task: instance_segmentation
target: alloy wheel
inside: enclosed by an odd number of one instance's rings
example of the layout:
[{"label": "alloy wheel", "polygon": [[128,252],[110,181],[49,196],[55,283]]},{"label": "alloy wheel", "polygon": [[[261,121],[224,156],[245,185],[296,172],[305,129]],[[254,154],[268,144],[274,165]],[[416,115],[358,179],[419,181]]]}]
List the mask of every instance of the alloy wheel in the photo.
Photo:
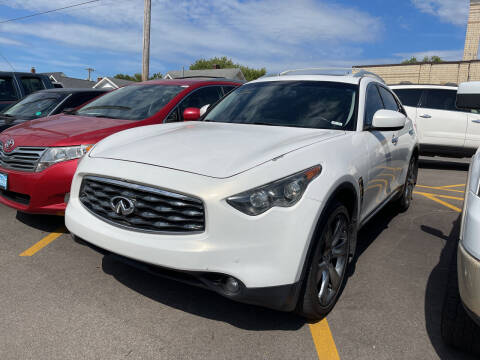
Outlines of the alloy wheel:
[{"label": "alloy wheel", "polygon": [[334,302],[341,286],[348,259],[348,220],[343,214],[339,214],[329,222],[325,237],[324,248],[320,259],[318,265],[316,282],[318,291],[318,299],[322,307],[327,307]]}]

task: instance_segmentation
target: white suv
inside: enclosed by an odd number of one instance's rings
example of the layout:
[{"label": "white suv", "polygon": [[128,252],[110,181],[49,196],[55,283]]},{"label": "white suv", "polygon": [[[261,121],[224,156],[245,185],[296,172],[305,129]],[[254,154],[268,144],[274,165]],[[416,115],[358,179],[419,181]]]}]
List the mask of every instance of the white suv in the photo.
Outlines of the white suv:
[{"label": "white suv", "polygon": [[400,99],[406,110],[409,117],[414,121],[418,134],[421,155],[434,156],[471,157],[475,152],[480,146],[480,114],[476,111],[458,109],[455,104],[457,91],[457,87],[451,86],[421,85],[399,85],[390,87]]},{"label": "white suv", "polygon": [[[349,76],[295,75],[267,77],[248,83],[233,91],[204,115],[201,121],[142,127],[117,133],[98,143],[80,163],[72,184],[71,194],[66,213],[66,224],[71,233],[103,249],[149,266],[158,273],[207,288],[232,299],[285,311],[296,310],[307,318],[320,319],[332,309],[346,279],[346,268],[355,251],[357,230],[392,199],[400,210],[406,210],[410,204],[416,179],[418,151],[415,131],[399,101],[385,85],[375,78],[358,74]],[[185,109],[192,113],[199,109]]]}]

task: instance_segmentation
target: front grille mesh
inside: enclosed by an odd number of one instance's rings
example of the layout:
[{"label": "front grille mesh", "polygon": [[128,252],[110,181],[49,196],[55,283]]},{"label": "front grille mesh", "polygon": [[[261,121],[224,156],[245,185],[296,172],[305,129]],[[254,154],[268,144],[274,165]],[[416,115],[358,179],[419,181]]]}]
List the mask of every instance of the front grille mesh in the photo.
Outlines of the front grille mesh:
[{"label": "front grille mesh", "polygon": [[47,148],[42,147],[20,147],[16,148],[11,152],[4,152],[3,145],[0,141],[0,167],[7,169],[17,170],[22,171],[31,172],[35,171],[36,167],[41,156]]},{"label": "front grille mesh", "polygon": [[[83,179],[80,192],[80,200],[83,205],[94,214],[107,222],[134,230],[139,231],[170,233],[188,233],[205,231],[205,219],[203,202],[197,198],[160,189],[107,178],[88,176]],[[111,200],[119,196],[126,198],[135,203],[135,208],[132,214],[126,215],[117,214],[112,207]]]}]

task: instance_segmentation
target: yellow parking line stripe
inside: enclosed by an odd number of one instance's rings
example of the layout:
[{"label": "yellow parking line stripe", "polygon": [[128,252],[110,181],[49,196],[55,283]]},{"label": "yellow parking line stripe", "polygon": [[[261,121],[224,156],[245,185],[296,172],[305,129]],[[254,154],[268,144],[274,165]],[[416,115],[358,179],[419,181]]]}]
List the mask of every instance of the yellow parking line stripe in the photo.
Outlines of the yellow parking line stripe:
[{"label": "yellow parking line stripe", "polygon": [[32,256],[39,251],[55,240],[66,232],[66,229],[64,227],[57,229],[55,232],[51,233],[35,244],[31,247],[20,254],[19,256]]},{"label": "yellow parking line stripe", "polygon": [[466,186],[466,184],[459,184],[457,185],[451,185],[445,186],[441,186],[441,188],[450,188],[459,187]]},{"label": "yellow parking line stripe", "polygon": [[425,193],[421,195],[424,196],[442,205],[455,211],[460,213],[462,210],[459,208],[453,205],[446,202],[435,197],[435,195]]},{"label": "yellow parking line stripe", "polygon": [[463,201],[465,199],[461,197],[455,197],[446,195],[436,194],[426,193],[422,192],[414,191],[414,194],[418,194],[423,195],[427,194],[428,195],[434,195],[432,196],[443,198],[457,200]]},{"label": "yellow parking line stripe", "polygon": [[309,325],[312,337],[317,351],[318,357],[321,360],[340,360],[340,359],[330,328],[328,324],[327,319],[323,319],[323,320],[317,323]]},{"label": "yellow parking line stripe", "polygon": [[420,185],[416,185],[416,187],[423,188],[438,190],[445,191],[456,192],[460,193],[464,193],[464,191],[458,190],[448,189],[440,187],[436,187]]}]

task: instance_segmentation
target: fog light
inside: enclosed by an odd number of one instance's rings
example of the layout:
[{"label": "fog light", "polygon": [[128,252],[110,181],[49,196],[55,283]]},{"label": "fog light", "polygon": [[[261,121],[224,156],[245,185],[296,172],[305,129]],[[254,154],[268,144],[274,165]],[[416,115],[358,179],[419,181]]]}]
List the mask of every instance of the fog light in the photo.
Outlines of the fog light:
[{"label": "fog light", "polygon": [[224,285],[224,288],[227,292],[232,293],[237,293],[240,289],[240,285],[238,280],[232,277],[228,277]]},{"label": "fog light", "polygon": [[64,199],[64,203],[67,204],[68,204],[70,197],[70,193],[66,193]]}]

